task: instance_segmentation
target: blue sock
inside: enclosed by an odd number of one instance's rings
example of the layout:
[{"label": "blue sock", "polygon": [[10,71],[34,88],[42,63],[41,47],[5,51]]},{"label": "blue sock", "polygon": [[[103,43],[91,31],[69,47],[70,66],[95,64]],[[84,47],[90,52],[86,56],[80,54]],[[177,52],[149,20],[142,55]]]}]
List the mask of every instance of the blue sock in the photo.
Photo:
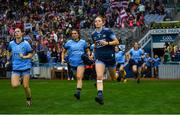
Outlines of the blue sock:
[{"label": "blue sock", "polygon": [[98,96],[101,97],[103,96],[103,91],[102,90],[98,90]]},{"label": "blue sock", "polygon": [[76,92],[79,96],[80,94],[81,88],[77,88]]}]

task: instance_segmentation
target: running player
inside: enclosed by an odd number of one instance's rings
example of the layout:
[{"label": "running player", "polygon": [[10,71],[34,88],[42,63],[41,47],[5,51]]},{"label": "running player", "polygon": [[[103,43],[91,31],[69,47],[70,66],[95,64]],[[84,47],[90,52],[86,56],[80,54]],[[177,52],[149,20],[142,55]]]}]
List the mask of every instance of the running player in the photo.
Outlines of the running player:
[{"label": "running player", "polygon": [[116,54],[115,52],[116,66],[116,70],[118,74],[117,81],[120,82],[121,80],[121,78],[123,78],[123,82],[126,82],[126,77],[125,79],[126,73],[126,72],[124,68],[125,58],[125,52],[120,49],[119,46],[116,46],[115,49]]},{"label": "running player", "polygon": [[144,52],[140,47],[139,49],[139,44],[136,42],[135,42],[133,47],[130,51],[130,54],[132,61],[130,61],[130,65],[132,68],[132,72],[133,70],[136,80],[137,78],[137,83],[140,83],[140,78],[142,75],[141,71],[141,67],[143,63],[142,56],[144,53]]},{"label": "running player", "polygon": [[106,66],[108,68],[111,78],[113,79],[117,78],[114,76],[116,76],[115,61],[115,51],[114,47],[119,44],[119,42],[115,35],[110,29],[103,27],[105,23],[104,19],[100,16],[99,16],[95,18],[95,30],[92,34],[92,38],[95,45],[94,44],[94,49],[95,63],[95,67],[97,75],[97,97],[95,97],[95,101],[100,104],[104,104],[103,97],[103,80]]},{"label": "running player", "polygon": [[67,59],[70,66],[70,69],[74,72],[72,73],[76,76],[77,80],[77,84],[76,91],[74,95],[78,101],[80,98],[80,94],[82,87],[82,80],[84,76],[84,73],[85,69],[83,61],[81,57],[83,54],[87,52],[87,53],[90,58],[90,51],[88,47],[87,48],[87,44],[86,41],[80,38],[80,34],[78,30],[75,29],[71,31],[71,35],[72,39],[66,42],[63,49],[62,56],[62,63],[64,63],[65,59],[64,61],[65,54],[67,51],[67,55],[68,59]]},{"label": "running player", "polygon": [[30,72],[30,68],[32,67],[31,63],[31,59],[33,55],[33,51],[29,43],[23,39],[23,34],[20,28],[16,28],[14,32],[15,39],[9,43],[8,49],[10,53],[7,57],[8,61],[6,64],[7,66],[11,60],[12,64],[12,69],[11,84],[14,89],[20,85],[20,81],[21,77],[23,81],[23,86],[25,91],[26,97],[26,102],[28,106],[30,106],[32,102],[31,93],[30,86],[29,88]]},{"label": "running player", "polygon": [[158,75],[158,69],[161,62],[161,59],[157,56],[159,55],[155,55],[153,59],[154,73],[154,77],[156,77],[157,79]]}]

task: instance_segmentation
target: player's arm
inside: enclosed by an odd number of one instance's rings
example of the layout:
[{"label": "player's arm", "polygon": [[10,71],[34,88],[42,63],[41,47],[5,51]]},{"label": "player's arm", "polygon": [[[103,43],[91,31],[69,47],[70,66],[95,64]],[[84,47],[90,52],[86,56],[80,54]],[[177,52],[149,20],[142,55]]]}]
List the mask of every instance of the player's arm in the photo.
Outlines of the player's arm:
[{"label": "player's arm", "polygon": [[6,66],[8,66],[10,64],[12,53],[11,54],[12,48],[11,50],[11,45],[9,43],[8,48],[8,49],[6,57],[7,61],[5,65]]},{"label": "player's arm", "polygon": [[64,63],[65,62],[64,57],[65,59],[65,55],[67,51],[64,47],[62,50],[61,57],[61,63]]},{"label": "player's arm", "polygon": [[7,54],[6,58],[7,56],[7,61],[10,61],[11,55],[12,55],[11,52],[10,53],[8,50]]},{"label": "player's arm", "polygon": [[111,46],[111,45],[114,46],[119,44],[119,40],[116,38],[115,37],[112,41],[108,41],[102,40],[99,42],[104,46],[108,45]]},{"label": "player's arm", "polygon": [[140,54],[142,58],[144,56],[145,58],[145,52],[142,48],[141,50],[140,48],[141,54]]},{"label": "player's arm", "polygon": [[90,48],[86,48],[86,52],[90,60],[93,60],[93,54],[91,53]]},{"label": "player's arm", "polygon": [[5,63],[6,68],[9,63],[10,65],[11,55],[12,55],[11,52],[8,51],[6,56],[7,60],[6,65]]},{"label": "player's arm", "polygon": [[130,56],[128,57],[131,58],[133,54],[132,55],[132,50],[131,48],[129,52],[126,52],[126,55]]},{"label": "player's arm", "polygon": [[90,48],[86,48],[86,52],[89,57],[91,55]]},{"label": "player's arm", "polygon": [[33,50],[30,44],[28,42],[26,45],[26,51],[27,55],[25,55],[21,53],[20,52],[19,56],[24,59],[29,59],[33,57]]},{"label": "player's arm", "polygon": [[119,44],[119,40],[116,38],[114,39],[113,40],[113,41],[108,42],[108,45],[113,45],[114,46]]},{"label": "player's arm", "polygon": [[33,57],[33,52],[30,52],[26,55],[20,54],[20,57],[24,59],[29,59]]},{"label": "player's arm", "polygon": [[111,45],[109,46],[113,45],[111,46],[119,45],[119,41],[114,33],[115,32],[109,31],[109,36],[110,34],[111,41],[107,41],[107,45]]}]

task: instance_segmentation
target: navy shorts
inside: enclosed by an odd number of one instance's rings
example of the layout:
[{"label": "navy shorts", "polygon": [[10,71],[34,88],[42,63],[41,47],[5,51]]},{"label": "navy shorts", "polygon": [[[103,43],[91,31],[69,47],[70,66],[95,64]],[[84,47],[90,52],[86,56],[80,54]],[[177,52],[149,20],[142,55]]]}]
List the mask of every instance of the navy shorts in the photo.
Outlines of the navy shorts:
[{"label": "navy shorts", "polygon": [[119,70],[121,66],[124,66],[124,63],[117,63],[116,66],[116,70]]},{"label": "navy shorts", "polygon": [[106,68],[107,67],[111,67],[115,68],[116,67],[115,54],[107,54],[105,55],[98,55],[94,56],[96,57],[96,59],[95,63],[97,64],[98,63],[104,64]]},{"label": "navy shorts", "polygon": [[136,67],[141,67],[143,63],[143,61],[139,61],[137,62],[132,59],[129,60],[130,67],[132,67],[134,65],[138,66]]},{"label": "navy shorts", "polygon": [[25,69],[27,70],[13,70],[12,73],[12,78],[14,76],[18,76],[22,77],[26,76],[30,76],[30,69]]}]

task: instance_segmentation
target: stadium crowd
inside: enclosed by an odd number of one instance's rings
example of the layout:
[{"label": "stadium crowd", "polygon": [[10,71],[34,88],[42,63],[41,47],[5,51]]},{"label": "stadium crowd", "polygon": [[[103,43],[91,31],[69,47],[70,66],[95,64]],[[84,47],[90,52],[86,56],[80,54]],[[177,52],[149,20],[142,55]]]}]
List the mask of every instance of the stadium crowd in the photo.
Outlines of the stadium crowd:
[{"label": "stadium crowd", "polygon": [[171,43],[167,43],[167,41],[164,46],[164,50],[165,54],[164,55],[164,63],[167,63],[173,61],[180,61],[180,48],[172,42]]},{"label": "stadium crowd", "polygon": [[50,2],[41,2],[38,0],[26,0],[22,1],[18,0],[14,1],[6,0],[1,0],[0,19],[0,27],[1,25],[0,34],[0,61],[1,67],[4,67],[6,62],[7,48],[7,43],[13,39],[14,35],[14,31],[17,27],[24,30],[24,39],[30,42],[35,52],[38,55],[40,63],[55,62],[61,62],[61,57],[62,47],[65,42],[70,38],[70,30],[74,28],[81,29],[94,27],[93,21],[96,16],[101,15],[105,16],[106,27],[115,28],[124,28],[126,27],[131,28],[135,26],[142,27],[146,25],[143,17],[147,14],[152,14],[165,15],[165,8],[163,4],[157,0],[151,4],[148,0],[130,0],[132,1],[124,0],[121,1],[117,0],[87,0],[83,2],[83,0],[53,0]]}]

